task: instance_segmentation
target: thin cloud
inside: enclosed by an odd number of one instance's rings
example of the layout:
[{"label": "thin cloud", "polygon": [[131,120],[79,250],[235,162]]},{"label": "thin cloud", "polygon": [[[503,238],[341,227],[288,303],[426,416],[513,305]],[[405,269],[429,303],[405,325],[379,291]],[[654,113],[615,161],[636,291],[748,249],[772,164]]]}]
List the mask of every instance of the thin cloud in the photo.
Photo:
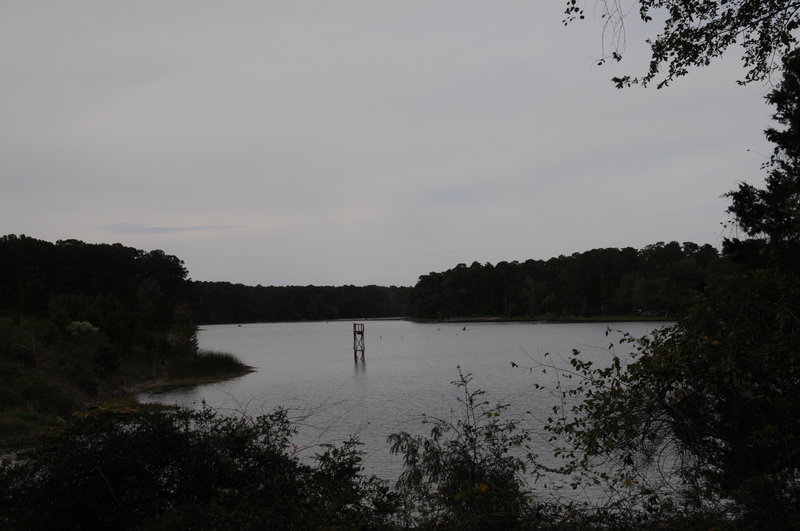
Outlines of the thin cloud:
[{"label": "thin cloud", "polygon": [[141,235],[162,234],[186,232],[211,231],[228,230],[239,228],[238,226],[228,225],[200,225],[180,227],[168,226],[153,226],[140,224],[122,223],[117,223],[98,227],[103,231],[114,234]]}]

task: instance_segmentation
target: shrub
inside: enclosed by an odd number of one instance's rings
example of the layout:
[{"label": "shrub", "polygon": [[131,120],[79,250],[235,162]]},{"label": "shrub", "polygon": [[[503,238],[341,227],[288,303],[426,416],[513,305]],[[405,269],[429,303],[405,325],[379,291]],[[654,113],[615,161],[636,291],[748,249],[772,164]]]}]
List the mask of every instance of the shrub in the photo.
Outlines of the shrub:
[{"label": "shrub", "polygon": [[99,408],[79,414],[63,434],[22,455],[18,461],[0,468],[0,529],[172,529],[176,528],[215,529],[319,528],[328,526],[361,527],[367,522],[387,525],[395,507],[386,487],[376,479],[360,477],[360,456],[354,440],[340,447],[330,447],[317,458],[317,466],[304,465],[291,450],[289,439],[295,430],[282,410],[258,417],[224,417],[207,408],[199,411],[131,409],[126,408]]},{"label": "shrub", "polygon": [[406,502],[409,522],[422,528],[473,529],[509,529],[533,527],[537,523],[536,506],[526,488],[525,480],[521,475],[526,469],[524,453],[528,446],[529,436],[527,432],[519,428],[517,422],[504,416],[507,406],[501,404],[491,407],[488,401],[481,399],[483,391],[470,389],[471,375],[462,373],[459,368],[459,380],[452,382],[460,391],[461,411],[451,420],[429,417],[424,421],[433,425],[429,436],[413,436],[405,432],[390,434],[391,451],[404,456],[404,470],[398,482],[398,487]]}]

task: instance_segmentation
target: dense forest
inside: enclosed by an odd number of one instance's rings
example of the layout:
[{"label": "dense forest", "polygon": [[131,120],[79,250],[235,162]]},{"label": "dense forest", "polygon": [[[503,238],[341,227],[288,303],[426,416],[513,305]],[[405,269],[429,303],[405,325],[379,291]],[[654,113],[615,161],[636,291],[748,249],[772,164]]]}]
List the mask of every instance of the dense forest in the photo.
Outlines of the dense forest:
[{"label": "dense forest", "polygon": [[186,279],[187,271],[182,261],[159,250],[147,252],[116,244],[88,244],[74,239],[52,243],[24,236],[7,235],[0,238],[0,396],[0,433],[4,438],[24,433],[43,424],[56,424],[75,410],[102,399],[130,385],[150,379],[174,376],[199,361],[195,327],[185,303],[190,285]]},{"label": "dense forest", "polygon": [[692,296],[703,291],[710,278],[726,266],[715,248],[707,244],[700,246],[694,243],[660,242],[638,250],[631,248],[605,248],[542,260],[528,260],[524,262],[500,262],[495,265],[474,263],[470,266],[459,264],[448,271],[421,276],[409,297],[409,315],[415,318],[432,319],[477,317],[538,318],[557,318],[561,316],[632,315],[666,317],[676,315],[687,303]]},{"label": "dense forest", "polygon": [[177,317],[187,322],[216,323],[402,317],[429,319],[489,317],[530,318],[556,318],[560,316],[624,315],[669,316],[678,312],[692,295],[702,291],[711,277],[727,265],[713,246],[674,242],[653,244],[639,250],[630,247],[598,249],[538,261],[460,264],[445,272],[424,274],[413,288],[390,286],[248,286],[226,282],[189,281],[182,260],[158,250],[147,252],[116,244],[90,244],[71,239],[52,243],[24,236],[7,235],[0,238],[0,316],[20,315],[50,319],[61,328],[74,321],[93,323],[112,344],[128,346],[136,340],[151,343],[159,336],[154,348],[160,351],[170,347],[163,339]]},{"label": "dense forest", "polygon": [[154,333],[168,329],[187,294],[187,271],[182,261],[159,250],[147,252],[116,244],[89,244],[76,240],[65,240],[52,243],[24,236],[7,235],[0,238],[0,314],[50,318],[55,324],[65,326],[73,321],[89,321],[103,328],[103,334],[116,344],[128,345],[135,340],[151,340]]},{"label": "dense forest", "polygon": [[358,286],[248,286],[226,282],[195,282],[191,283],[192,289],[191,308],[193,317],[200,324],[223,323],[346,319],[401,317],[406,316],[407,298],[411,288],[404,287]]},{"label": "dense forest", "polygon": [[226,282],[191,282],[190,308],[193,318],[199,323],[217,323],[401,317],[424,319],[490,318],[551,319],[568,316],[643,316],[670,317],[680,311],[692,296],[702,291],[711,277],[727,266],[714,247],[686,242],[682,244],[660,242],[638,250],[631,247],[598,249],[542,260],[534,260],[465,265],[461,264],[441,273],[434,272],[421,276],[415,287],[347,286],[248,286]]}]

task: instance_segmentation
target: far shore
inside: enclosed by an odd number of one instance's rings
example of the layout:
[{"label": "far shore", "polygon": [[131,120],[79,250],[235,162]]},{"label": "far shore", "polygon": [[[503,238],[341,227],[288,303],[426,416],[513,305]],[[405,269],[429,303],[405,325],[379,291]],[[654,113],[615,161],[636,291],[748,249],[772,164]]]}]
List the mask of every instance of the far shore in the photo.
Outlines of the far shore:
[{"label": "far shore", "polygon": [[563,315],[555,317],[545,317],[541,316],[535,317],[457,317],[442,319],[424,319],[406,318],[407,321],[422,323],[482,323],[505,322],[544,323],[560,324],[561,323],[594,323],[643,322],[673,322],[675,318],[668,316],[619,315],[572,316]]},{"label": "far shore", "polygon": [[330,319],[285,321],[248,321],[204,323],[198,325],[198,330],[203,330],[203,326],[258,324],[263,323],[277,324],[284,323],[319,322],[323,323],[330,322],[377,321],[405,321],[424,324],[451,323],[486,323],[505,322],[512,323],[516,322],[523,323],[594,323],[643,322],[674,322],[675,318],[671,316],[633,315],[607,315],[577,316],[564,315],[555,317],[540,316],[530,317],[521,316],[509,317],[498,316],[480,317],[456,317],[436,319],[430,318],[396,317],[359,317]]}]

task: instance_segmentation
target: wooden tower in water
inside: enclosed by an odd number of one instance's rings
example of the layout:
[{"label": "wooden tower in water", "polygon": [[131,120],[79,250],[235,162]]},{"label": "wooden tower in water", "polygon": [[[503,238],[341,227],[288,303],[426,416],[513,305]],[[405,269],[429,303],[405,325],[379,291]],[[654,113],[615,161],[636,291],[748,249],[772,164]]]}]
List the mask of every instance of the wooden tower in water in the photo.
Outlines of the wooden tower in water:
[{"label": "wooden tower in water", "polygon": [[364,323],[353,323],[353,338],[354,358],[357,362],[360,354],[361,360],[364,360],[365,352],[364,329]]}]

